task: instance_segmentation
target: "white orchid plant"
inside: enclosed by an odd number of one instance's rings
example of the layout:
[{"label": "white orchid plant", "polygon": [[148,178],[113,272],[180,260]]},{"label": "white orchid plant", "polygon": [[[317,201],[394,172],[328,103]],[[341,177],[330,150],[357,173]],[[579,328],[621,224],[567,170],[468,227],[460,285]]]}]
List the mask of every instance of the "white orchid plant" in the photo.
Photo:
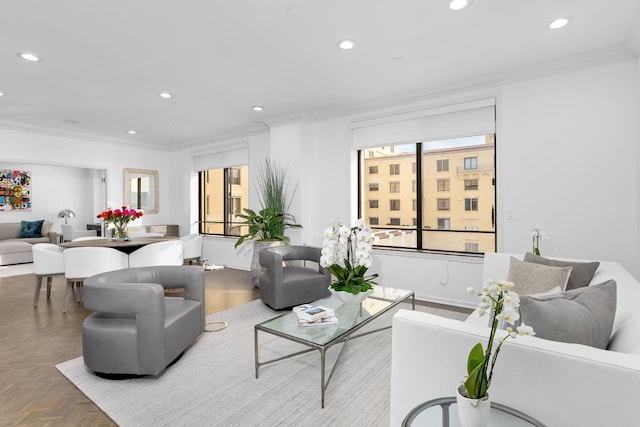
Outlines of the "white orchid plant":
[{"label": "white orchid plant", "polygon": [[480,300],[479,306],[480,317],[488,313],[492,316],[491,323],[491,330],[486,350],[484,350],[481,343],[476,344],[471,350],[467,362],[467,377],[463,384],[467,397],[473,399],[481,399],[486,396],[493,376],[493,372],[498,355],[505,340],[509,338],[515,339],[518,335],[535,335],[533,329],[522,322],[515,330],[510,326],[506,328],[507,335],[498,338],[498,344],[494,347],[494,340],[498,326],[501,321],[513,326],[520,316],[518,310],[520,303],[519,295],[512,290],[514,286],[513,282],[488,280],[488,284],[483,286],[479,293],[473,286],[466,290],[471,294],[477,295]]},{"label": "white orchid plant", "polygon": [[531,226],[530,231],[533,241],[533,251],[535,255],[539,256],[541,255],[539,247],[542,240],[548,240],[548,235],[544,231],[542,226],[536,225],[538,226]]},{"label": "white orchid plant", "polygon": [[373,281],[379,274],[365,275],[372,262],[371,256],[373,240],[372,230],[362,219],[358,219],[353,227],[346,226],[340,222],[332,221],[328,228],[323,233],[324,239],[320,263],[323,267],[328,268],[335,278],[331,285],[332,289],[351,293],[355,295],[372,289],[372,285],[377,284]]}]

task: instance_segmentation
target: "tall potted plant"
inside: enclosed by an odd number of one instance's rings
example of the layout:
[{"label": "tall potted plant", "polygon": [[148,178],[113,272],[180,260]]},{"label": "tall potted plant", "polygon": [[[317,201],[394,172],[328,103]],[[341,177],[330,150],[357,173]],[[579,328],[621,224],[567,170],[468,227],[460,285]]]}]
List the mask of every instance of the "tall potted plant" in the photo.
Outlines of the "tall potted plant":
[{"label": "tall potted plant", "polygon": [[251,209],[245,208],[244,213],[237,216],[246,221],[248,232],[240,237],[235,244],[236,248],[249,241],[254,243],[251,267],[251,278],[255,286],[259,286],[260,267],[258,258],[260,250],[269,247],[288,243],[290,238],[285,235],[286,228],[301,228],[302,226],[296,223],[293,215],[288,212],[296,187],[290,197],[287,193],[286,171],[281,165],[275,164],[268,157],[258,170],[256,186],[258,191],[262,208],[257,212]]}]

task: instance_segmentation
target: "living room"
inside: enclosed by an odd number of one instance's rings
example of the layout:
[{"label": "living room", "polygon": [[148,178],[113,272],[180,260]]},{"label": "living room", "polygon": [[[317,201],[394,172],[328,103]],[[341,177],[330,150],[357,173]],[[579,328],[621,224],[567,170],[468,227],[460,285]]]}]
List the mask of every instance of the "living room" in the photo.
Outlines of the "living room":
[{"label": "living room", "polygon": [[[623,29],[618,40],[592,40],[593,49],[585,49],[575,35],[563,42],[543,32],[547,48],[560,43],[570,47],[555,57],[502,70],[483,69],[476,75],[437,85],[426,83],[421,90],[402,90],[395,94],[383,94],[367,103],[311,116],[298,110],[313,109],[305,105],[285,118],[250,119],[248,129],[196,141],[161,145],[33,124],[9,116],[10,88],[0,87],[6,95],[0,98],[0,142],[2,153],[0,168],[33,170],[33,209],[26,212],[0,212],[1,223],[45,218],[60,224],[57,214],[63,208],[74,208],[79,215],[72,221],[78,228],[93,222],[102,207],[117,207],[123,203],[123,169],[130,168],[158,170],[160,212],[143,216],[142,224],[178,224],[183,235],[198,230],[198,164],[241,158],[248,166],[252,177],[266,156],[287,165],[289,179],[298,186],[290,210],[303,228],[290,233],[293,242],[321,246],[323,230],[332,219],[351,221],[357,217],[357,153],[353,146],[353,124],[418,111],[425,111],[491,98],[496,100],[496,251],[519,254],[531,250],[530,225],[542,225],[550,237],[543,245],[543,255],[571,258],[617,261],[635,277],[640,277],[640,177],[637,170],[640,163],[640,40],[638,7],[632,2],[622,2],[629,14],[615,17]],[[379,274],[382,282],[415,291],[419,300],[469,307],[476,303],[465,288],[481,283],[483,258],[375,249],[372,271]],[[66,168],[105,171],[104,206],[100,197],[77,197],[87,185],[61,189],[51,176]],[[234,237],[204,236],[203,258],[215,263],[244,270],[249,269],[250,257],[234,248]],[[10,62],[19,48],[2,42]],[[250,205],[257,208],[258,199],[255,188],[251,188]],[[600,34],[592,21],[585,25],[575,18],[573,24],[593,27],[592,33]],[[402,79],[402,74],[390,74],[389,79]],[[483,4],[476,0],[473,7]]]}]

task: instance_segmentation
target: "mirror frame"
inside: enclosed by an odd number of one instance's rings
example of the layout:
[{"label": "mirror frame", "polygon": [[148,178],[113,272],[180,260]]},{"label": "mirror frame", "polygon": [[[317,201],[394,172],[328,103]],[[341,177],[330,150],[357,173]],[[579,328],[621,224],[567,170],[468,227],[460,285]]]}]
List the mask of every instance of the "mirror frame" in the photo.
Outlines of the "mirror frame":
[{"label": "mirror frame", "polygon": [[140,175],[147,175],[151,178],[152,206],[150,209],[140,209],[146,214],[153,214],[159,212],[159,176],[158,171],[154,170],[138,169],[125,168],[124,171],[124,202],[125,206],[130,207],[131,205],[131,179]]}]

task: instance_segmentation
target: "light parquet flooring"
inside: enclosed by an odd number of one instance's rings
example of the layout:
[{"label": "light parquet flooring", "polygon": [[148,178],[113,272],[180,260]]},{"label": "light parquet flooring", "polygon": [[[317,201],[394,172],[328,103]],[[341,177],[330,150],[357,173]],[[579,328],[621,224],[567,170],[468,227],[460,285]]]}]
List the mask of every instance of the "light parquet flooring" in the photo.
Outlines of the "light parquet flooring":
[{"label": "light parquet flooring", "polygon": [[[44,283],[38,308],[34,309],[32,305],[36,277],[32,274],[10,277],[0,277],[0,426],[115,426],[114,422],[54,368],[56,364],[82,355],[81,335],[82,321],[90,312],[82,308],[81,304],[72,304],[66,314],[61,313],[65,284],[63,276],[54,278],[51,299],[47,301]],[[207,315],[248,302],[259,297],[259,291],[252,286],[249,272],[231,269],[205,271],[206,280],[205,301]]]}]

